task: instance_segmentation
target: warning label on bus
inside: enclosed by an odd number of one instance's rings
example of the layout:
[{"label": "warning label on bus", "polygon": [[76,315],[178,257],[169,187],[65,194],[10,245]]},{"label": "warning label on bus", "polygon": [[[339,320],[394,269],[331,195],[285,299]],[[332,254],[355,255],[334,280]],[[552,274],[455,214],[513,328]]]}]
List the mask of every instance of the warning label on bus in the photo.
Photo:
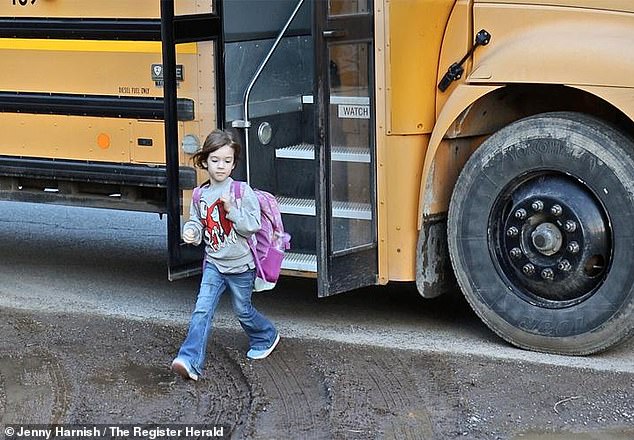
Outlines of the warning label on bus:
[{"label": "warning label on bus", "polygon": [[[157,87],[163,87],[163,68],[162,64],[152,64],[151,69],[151,77]],[[176,77],[177,83],[184,80],[183,69],[183,65],[176,65]]]},{"label": "warning label on bus", "polygon": [[338,106],[338,118],[363,119],[370,119],[370,107],[367,105],[358,105],[342,104]]},{"label": "warning label on bus", "polygon": [[145,95],[151,94],[150,93],[150,88],[146,87],[123,86],[122,86],[118,86],[118,93],[121,94]]}]

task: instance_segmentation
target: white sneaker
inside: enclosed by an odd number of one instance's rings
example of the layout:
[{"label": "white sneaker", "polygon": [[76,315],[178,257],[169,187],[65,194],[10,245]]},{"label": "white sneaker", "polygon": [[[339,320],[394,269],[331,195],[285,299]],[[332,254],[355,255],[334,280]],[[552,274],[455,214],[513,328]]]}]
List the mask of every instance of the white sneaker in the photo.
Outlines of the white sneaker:
[{"label": "white sneaker", "polygon": [[198,380],[198,374],[192,371],[185,362],[177,358],[173,360],[171,366],[171,370],[185,379],[190,379],[196,381]]},{"label": "white sneaker", "polygon": [[271,346],[267,349],[263,350],[259,350],[251,349],[247,352],[247,357],[254,360],[263,359],[270,355],[276,347],[280,340],[280,336],[278,331],[275,340]]}]

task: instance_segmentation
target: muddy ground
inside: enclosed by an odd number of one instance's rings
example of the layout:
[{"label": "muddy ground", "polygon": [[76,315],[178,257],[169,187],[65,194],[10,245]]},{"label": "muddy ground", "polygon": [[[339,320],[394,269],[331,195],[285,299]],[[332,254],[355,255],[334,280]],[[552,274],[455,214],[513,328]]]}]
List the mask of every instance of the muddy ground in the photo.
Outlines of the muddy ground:
[{"label": "muddy ground", "polygon": [[263,361],[246,360],[247,341],[243,333],[227,329],[216,330],[210,342],[205,378],[197,383],[176,378],[167,368],[186,332],[185,326],[84,314],[37,313],[4,308],[0,310],[0,415],[2,423],[89,424],[199,423],[225,426],[224,437],[255,439],[566,439],[634,439],[634,374],[565,367],[434,352],[398,350],[332,342],[283,338],[275,352]]}]

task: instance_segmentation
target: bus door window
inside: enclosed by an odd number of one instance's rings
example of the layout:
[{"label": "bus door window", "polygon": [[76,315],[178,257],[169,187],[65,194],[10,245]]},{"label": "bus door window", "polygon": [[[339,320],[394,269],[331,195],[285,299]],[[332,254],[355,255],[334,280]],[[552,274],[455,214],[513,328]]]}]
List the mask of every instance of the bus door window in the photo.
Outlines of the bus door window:
[{"label": "bus door window", "polygon": [[337,252],[373,243],[374,237],[372,222],[372,173],[369,150],[372,143],[369,76],[369,43],[354,43],[352,44],[333,44],[329,46],[330,84],[330,114],[331,178],[332,185],[331,192],[332,203],[331,208],[332,221],[331,238],[333,251]]}]

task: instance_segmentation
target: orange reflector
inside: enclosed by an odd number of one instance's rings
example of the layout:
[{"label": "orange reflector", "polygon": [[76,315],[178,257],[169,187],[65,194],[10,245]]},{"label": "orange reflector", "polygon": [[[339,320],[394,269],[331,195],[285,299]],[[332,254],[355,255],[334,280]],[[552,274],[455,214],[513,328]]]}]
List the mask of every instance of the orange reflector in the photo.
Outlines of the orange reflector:
[{"label": "orange reflector", "polygon": [[110,147],[110,137],[109,135],[104,133],[100,133],[97,138],[97,142],[98,146],[102,149],[106,149]]}]

